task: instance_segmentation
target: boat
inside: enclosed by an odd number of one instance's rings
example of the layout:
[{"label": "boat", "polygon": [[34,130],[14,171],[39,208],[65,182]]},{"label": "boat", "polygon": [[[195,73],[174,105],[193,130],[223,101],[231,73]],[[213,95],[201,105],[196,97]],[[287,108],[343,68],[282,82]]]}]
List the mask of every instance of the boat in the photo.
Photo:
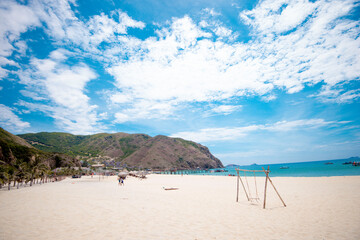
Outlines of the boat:
[{"label": "boat", "polygon": [[360,166],[360,162],[353,162],[352,165],[355,166]]},{"label": "boat", "polygon": [[346,162],[342,163],[342,165],[349,165],[354,163],[352,162]]},{"label": "boat", "polygon": [[284,166],[280,167],[280,169],[289,169],[289,167],[287,166]]},{"label": "boat", "polygon": [[334,163],[330,162],[327,162],[323,164],[327,165],[332,165]]}]

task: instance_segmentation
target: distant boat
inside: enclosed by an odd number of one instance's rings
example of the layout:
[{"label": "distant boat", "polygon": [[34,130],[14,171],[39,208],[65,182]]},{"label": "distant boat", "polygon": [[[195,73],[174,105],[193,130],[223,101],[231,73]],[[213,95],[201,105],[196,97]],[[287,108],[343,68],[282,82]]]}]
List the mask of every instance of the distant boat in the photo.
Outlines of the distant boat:
[{"label": "distant boat", "polygon": [[352,165],[355,166],[360,166],[360,162],[353,162]]},{"label": "distant boat", "polygon": [[342,163],[342,165],[346,165],[353,164],[353,162],[346,162]]},{"label": "distant boat", "polygon": [[289,167],[287,166],[284,166],[280,167],[280,169],[289,169]]},{"label": "distant boat", "polygon": [[330,165],[334,163],[331,162],[330,162],[323,163],[326,165]]}]

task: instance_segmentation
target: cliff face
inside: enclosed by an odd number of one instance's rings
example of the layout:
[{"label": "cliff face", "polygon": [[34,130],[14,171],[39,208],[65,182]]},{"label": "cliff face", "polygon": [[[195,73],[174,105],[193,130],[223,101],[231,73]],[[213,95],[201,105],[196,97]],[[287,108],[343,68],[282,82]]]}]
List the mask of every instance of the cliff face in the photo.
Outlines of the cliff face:
[{"label": "cliff face", "polygon": [[72,155],[97,156],[108,156],[130,167],[134,167],[158,169],[170,169],[174,168],[181,169],[208,168],[218,168],[223,167],[221,161],[212,155],[207,147],[194,142],[181,139],[162,136],[151,137],[144,134],[135,134],[119,133],[111,134],[103,133],[85,136],[79,136],[61,133],[37,133],[33,134],[27,134],[19,135],[29,142],[35,147],[47,151],[56,151]]}]

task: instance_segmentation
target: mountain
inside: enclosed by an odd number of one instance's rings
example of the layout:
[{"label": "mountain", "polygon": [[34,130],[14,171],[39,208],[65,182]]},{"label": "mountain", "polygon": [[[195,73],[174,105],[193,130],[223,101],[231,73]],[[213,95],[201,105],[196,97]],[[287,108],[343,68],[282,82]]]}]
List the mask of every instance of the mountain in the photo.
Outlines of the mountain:
[{"label": "mountain", "polygon": [[212,155],[207,147],[197,143],[178,138],[172,138],[161,135],[154,137],[144,134],[137,134],[117,133],[111,134],[105,133],[101,133],[93,135],[74,135],[66,133],[56,133],[42,132],[40,133],[22,134],[18,136],[24,139],[33,146],[44,151],[60,152],[74,156],[107,156],[122,164],[130,167],[134,167],[158,169],[170,169],[174,168],[181,169],[208,168],[216,168],[223,167],[221,161]]},{"label": "mountain", "polygon": [[233,168],[240,167],[240,165],[234,164],[229,164],[224,167],[226,168]]},{"label": "mountain", "polygon": [[164,136],[157,136],[153,138],[150,138],[138,149],[124,159],[124,163],[125,163],[131,166],[139,166],[147,168],[157,168],[159,169],[166,168],[193,169],[198,167],[201,168],[219,168],[223,166],[220,160],[214,157],[206,147],[196,143],[178,138],[171,138]]},{"label": "mountain", "polygon": [[80,162],[72,157],[63,154],[47,152],[42,151],[37,149],[30,144],[25,140],[18,136],[12,134],[0,127],[0,161],[7,163],[12,164],[17,161],[24,162],[29,162],[34,161],[36,157],[41,161],[46,163],[50,168],[53,168],[63,166],[79,166]]},{"label": "mountain", "polygon": [[11,144],[19,146],[23,146],[29,148],[33,148],[31,144],[30,144],[25,140],[22,138],[12,134],[9,132],[8,132],[2,128],[0,128],[0,141],[11,143]]}]

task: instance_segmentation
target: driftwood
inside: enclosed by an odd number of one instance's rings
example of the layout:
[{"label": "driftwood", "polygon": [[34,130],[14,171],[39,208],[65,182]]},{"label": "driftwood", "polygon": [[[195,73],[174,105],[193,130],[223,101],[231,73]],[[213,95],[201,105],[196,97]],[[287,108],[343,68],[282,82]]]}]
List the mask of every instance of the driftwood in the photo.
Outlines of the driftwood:
[{"label": "driftwood", "polygon": [[164,190],[178,190],[180,188],[176,188],[170,187],[172,188],[167,188],[163,187]]}]

